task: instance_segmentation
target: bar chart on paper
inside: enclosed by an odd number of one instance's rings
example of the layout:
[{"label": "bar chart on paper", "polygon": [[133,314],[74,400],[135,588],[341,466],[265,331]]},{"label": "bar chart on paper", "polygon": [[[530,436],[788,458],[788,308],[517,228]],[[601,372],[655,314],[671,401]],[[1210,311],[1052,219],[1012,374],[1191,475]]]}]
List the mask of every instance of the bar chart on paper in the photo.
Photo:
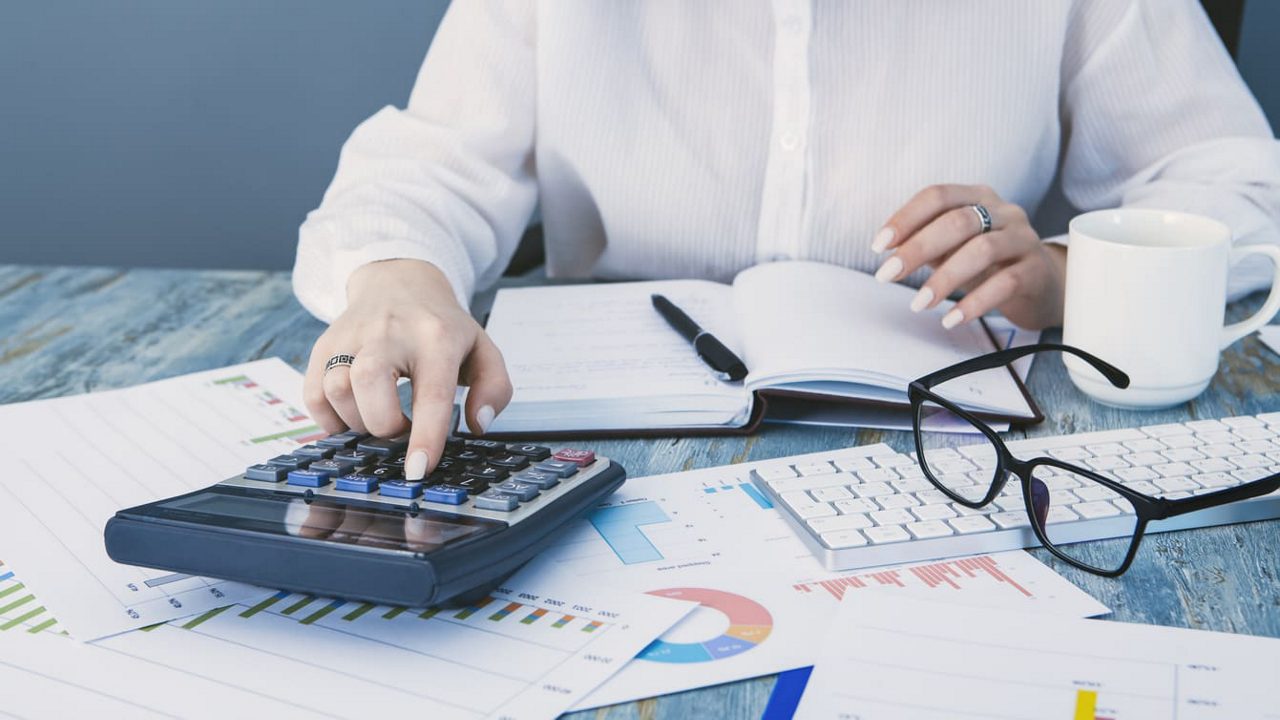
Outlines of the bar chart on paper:
[{"label": "bar chart on paper", "polygon": [[[165,715],[224,717],[239,714],[277,717],[303,714],[345,718],[367,717],[374,696],[379,711],[414,716],[465,718],[546,718],[562,713],[688,612],[692,605],[652,596],[581,592],[558,598],[518,579],[464,608],[407,609],[278,592],[252,604],[228,606],[84,645],[61,636],[48,613],[28,615],[37,598],[10,609],[0,608],[0,625],[9,635],[44,639],[44,645],[8,643],[0,630],[0,686],[14,689],[39,684],[45,697],[32,699],[30,691],[6,692],[5,709],[33,701],[43,716],[55,711],[101,706],[104,694],[115,704],[150,710]],[[0,581],[0,593],[29,597],[17,577]],[[217,693],[217,708],[193,705],[193,699]]]},{"label": "bar chart on paper", "polygon": [[1150,718],[1192,720],[1254,720],[1273,717],[1280,703],[1273,681],[1280,669],[1280,640],[1120,623],[1082,620],[871,595],[846,601],[815,667],[797,714],[797,718],[934,719],[961,717],[1054,717],[1073,720],[1137,720]]},{"label": "bar chart on paper", "polygon": [[262,594],[261,590],[246,585],[116,564],[106,555],[102,535],[106,522],[117,510],[204,487],[316,437],[319,428],[298,408],[302,376],[276,358],[117,390],[0,407],[0,422],[7,430],[8,459],[13,467],[0,491],[0,552],[28,586],[40,594],[67,631],[83,641],[195,613]]}]

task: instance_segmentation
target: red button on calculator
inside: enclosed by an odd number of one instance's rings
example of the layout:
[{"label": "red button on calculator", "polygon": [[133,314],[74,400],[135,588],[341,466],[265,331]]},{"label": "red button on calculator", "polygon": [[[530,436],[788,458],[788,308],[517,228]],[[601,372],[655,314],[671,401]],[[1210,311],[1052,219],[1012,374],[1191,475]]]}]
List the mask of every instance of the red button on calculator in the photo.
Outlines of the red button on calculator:
[{"label": "red button on calculator", "polygon": [[561,449],[554,454],[554,459],[566,462],[571,462],[584,467],[594,462],[596,458],[595,453],[591,451],[571,449]]}]

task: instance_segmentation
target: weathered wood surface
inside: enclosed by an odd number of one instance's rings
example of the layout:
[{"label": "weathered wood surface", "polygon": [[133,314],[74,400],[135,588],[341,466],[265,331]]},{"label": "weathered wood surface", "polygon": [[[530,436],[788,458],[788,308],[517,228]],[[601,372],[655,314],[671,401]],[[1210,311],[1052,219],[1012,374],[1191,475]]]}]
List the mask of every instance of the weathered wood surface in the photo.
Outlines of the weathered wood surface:
[{"label": "weathered wood surface", "polygon": [[[107,389],[274,355],[301,369],[322,326],[293,300],[287,275],[278,273],[0,266],[0,402],[7,403]],[[1063,566],[1042,550],[1033,552],[1115,611],[1112,619],[1280,637],[1280,521],[1263,522],[1147,536],[1133,568],[1121,579],[1100,578]],[[1185,406],[1153,413],[1124,412],[1094,404],[1075,390],[1056,357],[1037,360],[1029,384],[1049,419],[1025,435],[1046,435],[1280,410],[1280,359],[1252,336],[1228,349],[1218,375],[1205,394]],[[633,477],[884,441],[899,449],[910,449],[907,433],[768,426],[754,437],[593,441],[591,445],[625,464]],[[578,717],[759,717],[774,681],[761,678],[579,714]],[[1257,308],[1262,298],[1255,296],[1230,308],[1236,319]]]}]

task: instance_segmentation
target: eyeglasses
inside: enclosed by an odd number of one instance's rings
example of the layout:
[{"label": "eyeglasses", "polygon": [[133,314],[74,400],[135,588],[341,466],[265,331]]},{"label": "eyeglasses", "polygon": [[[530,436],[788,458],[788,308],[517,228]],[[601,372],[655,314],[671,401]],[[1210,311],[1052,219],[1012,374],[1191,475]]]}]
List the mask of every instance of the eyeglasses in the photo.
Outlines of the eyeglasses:
[{"label": "eyeglasses", "polygon": [[[913,413],[913,427],[918,461],[927,479],[947,497],[965,507],[978,510],[994,502],[1006,512],[1015,504],[1024,507],[1032,530],[1043,547],[1074,567],[1106,577],[1118,577],[1130,567],[1148,523],[1266,494],[1280,488],[1280,473],[1222,490],[1175,499],[1153,496],[1134,490],[1121,480],[1052,457],[1016,458],[990,426],[933,389],[969,374],[1003,368],[1015,360],[1035,353],[1051,351],[1071,354],[1090,365],[1116,387],[1127,388],[1130,378],[1120,370],[1087,352],[1067,345],[1047,343],[995,352],[937,371],[910,383],[908,391]],[[981,434],[986,442],[972,446],[972,435],[956,435],[957,430]],[[1011,474],[1021,481],[1020,493],[1006,488]],[[1108,542],[1083,542],[1099,538],[1116,538]],[[955,446],[969,445],[962,454]]]}]

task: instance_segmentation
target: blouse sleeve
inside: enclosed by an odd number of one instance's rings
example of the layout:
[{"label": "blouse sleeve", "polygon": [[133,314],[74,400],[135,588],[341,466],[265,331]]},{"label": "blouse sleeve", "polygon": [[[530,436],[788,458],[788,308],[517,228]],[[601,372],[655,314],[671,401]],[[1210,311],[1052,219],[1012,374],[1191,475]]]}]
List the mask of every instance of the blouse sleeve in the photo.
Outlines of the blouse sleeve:
[{"label": "blouse sleeve", "polygon": [[442,271],[465,308],[476,286],[496,280],[511,257],[536,203],[533,155],[535,84],[532,0],[470,0],[452,3],[441,23],[414,86],[407,109],[384,108],[358,126],[341,150],[337,171],[318,208],[301,225],[292,285],[301,303],[318,318],[329,322],[346,308],[346,280],[357,267],[384,259],[408,258],[430,262]]},{"label": "blouse sleeve", "polygon": [[[1263,114],[1196,0],[1080,0],[1074,7],[1063,58],[1061,100],[1064,145],[1062,180],[1064,195],[1078,208],[1091,209],[1125,206],[1187,211],[1216,218],[1232,227],[1237,243],[1280,243],[1280,148]],[[1229,290],[1233,298],[1264,286],[1271,273],[1265,259],[1255,257],[1233,270]]]}]

